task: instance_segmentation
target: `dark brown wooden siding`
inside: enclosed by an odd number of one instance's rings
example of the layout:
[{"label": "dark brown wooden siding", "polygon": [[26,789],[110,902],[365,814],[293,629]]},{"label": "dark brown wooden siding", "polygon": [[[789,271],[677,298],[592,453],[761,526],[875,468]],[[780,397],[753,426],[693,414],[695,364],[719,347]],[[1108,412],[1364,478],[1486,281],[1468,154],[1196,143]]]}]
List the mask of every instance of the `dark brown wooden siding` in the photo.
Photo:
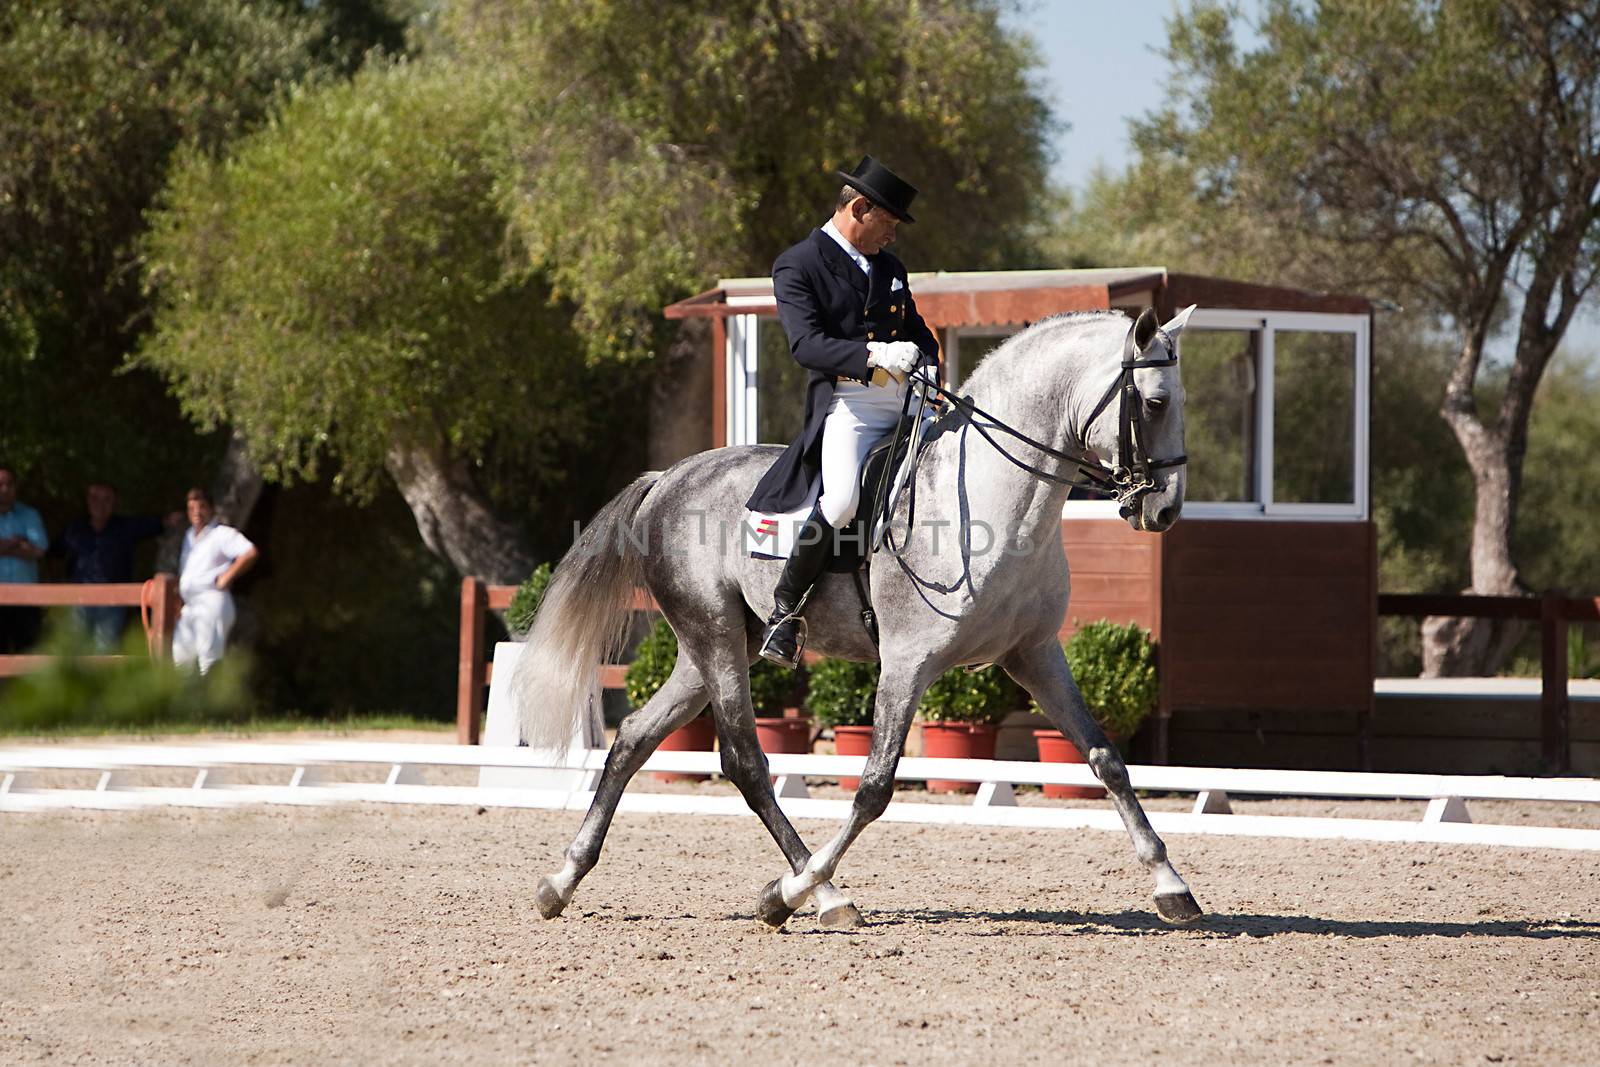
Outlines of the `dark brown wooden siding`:
[{"label": "dark brown wooden siding", "polygon": [[1070,520],[1062,521],[1062,538],[1071,576],[1071,596],[1062,636],[1067,637],[1081,625],[1104,617],[1118,623],[1135,622],[1148,629],[1159,639],[1161,622],[1160,587],[1160,535],[1137,533],[1122,520]]},{"label": "dark brown wooden siding", "polygon": [[1370,523],[1183,520],[1162,537],[1162,664],[1164,697],[1172,711],[1207,708],[1276,711],[1360,710],[1371,708],[1376,582],[1373,527]]}]

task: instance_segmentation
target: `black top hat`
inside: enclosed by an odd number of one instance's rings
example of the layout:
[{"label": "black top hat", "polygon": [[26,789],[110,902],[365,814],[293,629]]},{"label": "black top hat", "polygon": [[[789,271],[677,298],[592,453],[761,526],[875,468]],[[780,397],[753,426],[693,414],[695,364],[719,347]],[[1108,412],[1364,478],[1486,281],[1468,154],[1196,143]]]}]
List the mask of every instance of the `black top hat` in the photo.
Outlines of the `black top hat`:
[{"label": "black top hat", "polygon": [[836,172],[875,204],[886,209],[906,223],[915,222],[908,210],[918,191],[915,187],[901,179],[871,156],[865,155],[853,173],[841,171]]}]

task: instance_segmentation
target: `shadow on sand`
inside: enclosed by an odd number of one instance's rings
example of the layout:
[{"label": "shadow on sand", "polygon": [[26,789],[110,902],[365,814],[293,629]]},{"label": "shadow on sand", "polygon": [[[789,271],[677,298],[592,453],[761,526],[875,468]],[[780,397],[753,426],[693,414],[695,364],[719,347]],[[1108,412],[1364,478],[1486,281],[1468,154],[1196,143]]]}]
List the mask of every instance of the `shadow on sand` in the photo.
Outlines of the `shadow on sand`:
[{"label": "shadow on sand", "polygon": [[1244,937],[1265,938],[1292,934],[1357,938],[1472,937],[1550,939],[1571,938],[1600,940],[1600,922],[1568,919],[1532,920],[1489,919],[1471,922],[1370,920],[1343,920],[1300,915],[1273,915],[1246,913],[1209,914],[1192,927],[1173,927],[1161,921],[1153,912],[1129,911],[1114,913],[1041,910],[967,911],[924,909],[867,911],[867,927],[986,923],[1007,924],[1002,928],[978,928],[958,932],[971,936],[1057,935],[1061,934],[1146,935],[1156,932],[1192,932],[1211,937],[1234,938]]}]

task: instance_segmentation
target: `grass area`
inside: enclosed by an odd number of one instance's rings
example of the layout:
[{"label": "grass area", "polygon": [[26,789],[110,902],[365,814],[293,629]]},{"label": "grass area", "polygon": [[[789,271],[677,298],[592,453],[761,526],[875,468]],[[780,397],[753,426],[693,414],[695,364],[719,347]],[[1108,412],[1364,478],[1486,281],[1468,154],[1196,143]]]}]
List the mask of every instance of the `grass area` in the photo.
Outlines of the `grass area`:
[{"label": "grass area", "polygon": [[185,719],[161,719],[134,724],[113,721],[98,723],[78,719],[49,725],[13,725],[0,714],[0,737],[40,738],[93,737],[113,736],[139,738],[181,735],[212,734],[244,737],[257,734],[301,732],[311,732],[335,735],[375,731],[409,731],[434,732],[453,738],[454,723],[404,714],[374,713],[348,715],[341,717],[313,717],[291,712],[230,719],[201,718]]},{"label": "grass area", "polygon": [[243,735],[296,732],[343,733],[398,730],[447,732],[448,721],[405,714],[377,712],[314,716],[298,710],[264,710],[248,686],[249,658],[231,653],[204,676],[147,656],[140,633],[129,634],[118,659],[97,659],[92,644],[71,613],[55,613],[50,619],[46,636],[38,651],[51,657],[44,667],[16,678],[0,680],[0,737],[143,737],[204,734]]}]

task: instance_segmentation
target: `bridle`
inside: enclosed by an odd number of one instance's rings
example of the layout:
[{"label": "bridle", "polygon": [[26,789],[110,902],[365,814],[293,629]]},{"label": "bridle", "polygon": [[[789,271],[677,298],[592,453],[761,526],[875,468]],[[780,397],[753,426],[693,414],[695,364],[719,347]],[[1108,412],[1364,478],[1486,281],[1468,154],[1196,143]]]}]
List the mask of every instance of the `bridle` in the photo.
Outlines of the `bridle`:
[{"label": "bridle", "polygon": [[[1084,426],[1086,434],[1116,396],[1120,398],[1117,463],[1108,466],[1084,448],[1059,449],[1030,437],[924,374],[913,372],[890,455],[898,454],[905,436],[911,435],[906,457],[887,492],[887,507],[877,515],[869,540],[872,551],[884,545],[898,558],[905,546],[897,544],[889,519],[903,490],[908,498],[909,525],[914,522],[916,472],[923,444],[959,419],[977,431],[1003,458],[1030,475],[1054,483],[1105,494],[1115,499],[1123,516],[1129,515],[1139,499],[1156,486],[1154,472],[1186,464],[1187,455],[1152,460],[1145,443],[1142,396],[1134,379],[1135,370],[1175,365],[1179,361],[1170,346],[1166,357],[1142,360],[1135,339],[1147,316],[1154,326],[1154,314],[1147,308],[1130,328],[1124,342],[1119,373],[1096,404]],[[995,430],[1073,468],[1070,477],[1046,470],[1013,454],[993,435]],[[947,401],[951,407],[925,430],[922,415],[940,400]],[[894,464],[883,473],[887,484]],[[917,409],[912,416],[913,393]]]},{"label": "bridle", "polygon": [[[1156,459],[1150,457],[1146,446],[1142,396],[1133,377],[1136,370],[1172,366],[1179,362],[1175,352],[1161,358],[1139,359],[1139,349],[1135,346],[1136,322],[1125,339],[1119,373],[1092,410],[1084,428],[1092,427],[1115,396],[1119,398],[1117,463],[1108,466],[1086,450],[1077,448],[1059,449],[1032,438],[936,382],[916,376],[912,378],[920,387],[949,402],[955,410],[945,417],[958,413],[1005,458],[1031,475],[1055,483],[1084,488],[1114,497],[1121,508],[1131,508],[1138,499],[1155,487],[1154,472],[1186,464],[1187,455]],[[1074,476],[1065,477],[1043,469],[1017,457],[996,440],[990,431],[998,431],[1074,468]]]}]

